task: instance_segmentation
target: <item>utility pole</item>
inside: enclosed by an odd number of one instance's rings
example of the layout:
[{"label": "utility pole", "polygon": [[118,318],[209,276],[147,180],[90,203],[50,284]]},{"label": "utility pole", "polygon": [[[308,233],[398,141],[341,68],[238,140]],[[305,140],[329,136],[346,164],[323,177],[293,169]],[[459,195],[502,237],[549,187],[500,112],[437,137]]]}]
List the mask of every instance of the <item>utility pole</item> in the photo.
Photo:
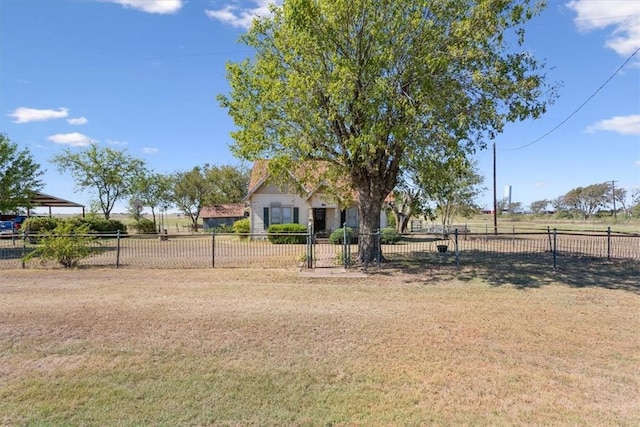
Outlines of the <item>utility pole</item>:
[{"label": "utility pole", "polygon": [[493,211],[494,219],[493,217],[494,223],[494,235],[498,235],[497,220],[497,203],[496,180],[496,144],[494,139],[493,144]]},{"label": "utility pole", "polygon": [[614,220],[617,220],[616,204],[615,185],[616,180],[612,180],[611,182],[612,186],[612,190],[613,208]]}]

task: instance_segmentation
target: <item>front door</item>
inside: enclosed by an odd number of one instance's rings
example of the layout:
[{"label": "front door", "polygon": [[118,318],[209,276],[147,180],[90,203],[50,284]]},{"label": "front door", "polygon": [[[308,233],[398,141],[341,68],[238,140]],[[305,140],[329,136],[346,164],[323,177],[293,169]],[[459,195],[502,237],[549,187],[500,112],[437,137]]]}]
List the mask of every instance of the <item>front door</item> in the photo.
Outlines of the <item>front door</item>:
[{"label": "front door", "polygon": [[313,218],[314,232],[317,236],[319,234],[323,234],[326,230],[326,208],[313,208]]}]

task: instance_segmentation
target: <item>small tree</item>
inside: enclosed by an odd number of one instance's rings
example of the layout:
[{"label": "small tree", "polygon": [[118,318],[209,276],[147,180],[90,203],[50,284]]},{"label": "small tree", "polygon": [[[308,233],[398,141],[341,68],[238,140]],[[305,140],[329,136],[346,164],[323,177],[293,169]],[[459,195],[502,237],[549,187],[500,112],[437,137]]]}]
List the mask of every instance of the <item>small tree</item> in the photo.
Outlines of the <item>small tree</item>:
[{"label": "small tree", "polygon": [[601,184],[595,184],[584,187],[578,187],[571,190],[563,196],[564,204],[572,210],[581,214],[584,219],[588,219],[599,208],[606,206],[609,200],[606,193],[609,191],[609,183],[603,183]]},{"label": "small tree", "polygon": [[191,220],[193,228],[197,231],[199,215],[202,209],[205,205],[207,196],[212,193],[212,187],[211,183],[206,177],[206,170],[208,165],[203,168],[196,166],[192,170],[184,172],[178,172],[173,176],[172,191],[172,202]]},{"label": "small tree", "polygon": [[116,202],[132,193],[132,184],[140,171],[144,170],[144,162],[129,155],[125,152],[107,148],[99,148],[97,144],[93,144],[86,150],[79,153],[73,153],[68,149],[62,154],[54,157],[52,161],[58,168],[60,172],[70,172],[75,181],[76,187],[81,190],[87,190],[95,193],[99,209],[103,214],[105,219],[109,219]]},{"label": "small tree", "polygon": [[156,209],[160,208],[166,210],[171,204],[171,191],[172,181],[170,176],[151,172],[145,169],[139,172],[134,178],[132,185],[132,189],[130,203],[130,211],[134,216],[135,221],[140,219],[135,216],[136,212],[141,213],[142,208],[147,207],[151,208],[152,221],[155,227],[157,227],[156,216]]},{"label": "small tree", "polygon": [[621,209],[623,213],[629,213],[629,207],[627,203],[627,190],[624,188],[616,188],[613,182],[609,185],[606,196],[611,204],[612,211],[617,211]]},{"label": "small tree", "polygon": [[450,226],[453,219],[458,215],[467,217],[478,211],[475,199],[485,190],[482,186],[483,178],[477,171],[475,163],[469,161],[465,156],[456,153],[448,157],[443,157],[434,156],[427,159],[424,165],[420,170],[419,179],[428,198],[436,204],[436,212],[440,218],[444,229]]},{"label": "small tree", "polygon": [[546,212],[547,208],[547,206],[551,203],[550,201],[546,199],[542,199],[542,200],[535,201],[531,203],[529,208],[532,213],[535,214],[541,214]]},{"label": "small tree", "polygon": [[39,165],[35,163],[30,153],[26,150],[19,151],[17,144],[11,142],[5,134],[0,133],[0,212],[14,212],[20,207],[28,207],[34,192],[42,188],[43,184],[40,177],[43,173],[40,169]]},{"label": "small tree", "polygon": [[39,237],[37,247],[23,257],[23,261],[28,261],[34,258],[40,258],[42,264],[53,260],[66,268],[74,268],[78,266],[79,261],[90,256],[92,252],[90,245],[94,238],[88,235],[90,230],[88,224],[76,225],[71,221],[61,221],[53,231],[47,232]]}]

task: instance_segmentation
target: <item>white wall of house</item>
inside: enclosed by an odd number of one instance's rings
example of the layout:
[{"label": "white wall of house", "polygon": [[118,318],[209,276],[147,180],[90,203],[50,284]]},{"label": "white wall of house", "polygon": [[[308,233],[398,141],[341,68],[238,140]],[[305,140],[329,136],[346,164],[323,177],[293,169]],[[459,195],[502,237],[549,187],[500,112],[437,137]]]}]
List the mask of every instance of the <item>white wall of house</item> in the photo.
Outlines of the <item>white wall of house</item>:
[{"label": "white wall of house", "polygon": [[[286,191],[281,190],[276,186],[267,184],[262,186],[253,193],[249,200],[251,231],[254,234],[262,234],[266,233],[266,228],[264,218],[265,207],[269,209],[269,225],[274,223],[273,208],[290,213],[291,221],[293,223],[293,209],[297,207],[297,223],[309,226],[310,214],[314,208],[321,209],[325,209],[325,231],[331,231],[341,227],[341,210],[336,203],[328,202],[324,199],[322,194],[315,194],[311,197],[306,199],[296,194],[291,194]],[[386,216],[384,212],[381,212],[381,227],[387,227]],[[353,213],[348,214],[347,222],[350,223],[354,221]],[[357,215],[355,219],[357,224]]]}]

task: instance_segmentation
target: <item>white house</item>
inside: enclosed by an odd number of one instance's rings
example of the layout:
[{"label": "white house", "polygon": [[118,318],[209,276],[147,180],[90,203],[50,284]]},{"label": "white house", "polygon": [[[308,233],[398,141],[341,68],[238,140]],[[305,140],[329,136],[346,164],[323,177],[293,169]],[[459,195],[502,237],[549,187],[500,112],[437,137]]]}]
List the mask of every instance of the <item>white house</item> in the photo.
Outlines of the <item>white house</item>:
[{"label": "white house", "polygon": [[[303,176],[308,174],[291,172],[287,178],[277,179],[268,173],[268,160],[259,160],[254,163],[251,173],[248,193],[245,199],[249,207],[249,215],[251,226],[251,233],[256,234],[265,233],[270,224],[277,224],[296,223],[306,225],[313,224],[314,234],[328,234],[335,229],[340,228],[346,223],[348,227],[358,228],[358,214],[356,204],[344,208],[322,191],[327,186],[301,182]],[[305,162],[300,165],[301,168],[313,168],[317,170],[323,167],[321,162]],[[387,223],[384,210],[381,214],[381,227],[386,227]],[[296,184],[303,190],[295,191]]]}]

